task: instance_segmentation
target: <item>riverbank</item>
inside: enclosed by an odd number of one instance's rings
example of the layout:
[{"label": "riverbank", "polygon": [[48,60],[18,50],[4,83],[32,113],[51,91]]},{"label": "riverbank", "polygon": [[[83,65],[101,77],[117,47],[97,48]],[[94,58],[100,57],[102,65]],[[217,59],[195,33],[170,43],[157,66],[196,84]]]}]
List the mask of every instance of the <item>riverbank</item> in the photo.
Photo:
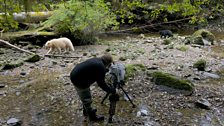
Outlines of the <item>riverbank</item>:
[{"label": "riverbank", "polygon": [[[183,45],[183,41],[185,40],[185,36],[176,35],[171,41],[172,43],[168,45],[164,44],[164,40],[155,35],[147,34],[144,38],[140,36],[128,36],[117,39],[112,37],[108,40],[102,39],[99,44],[86,46],[75,46],[75,52],[65,55],[68,56],[77,56],[81,58],[62,58],[46,57],[35,63],[26,63],[21,66],[11,70],[5,70],[0,72],[0,114],[0,125],[6,125],[8,120],[12,118],[20,119],[22,125],[53,125],[57,126],[64,125],[84,125],[82,113],[82,107],[73,86],[70,81],[68,75],[72,68],[78,63],[92,57],[102,55],[105,51],[109,51],[114,57],[116,61],[126,64],[143,64],[147,68],[145,72],[137,72],[135,76],[127,81],[124,87],[133,100],[137,107],[133,109],[131,105],[123,96],[122,92],[119,92],[121,98],[117,105],[116,115],[114,117],[114,125],[151,125],[155,126],[176,125],[223,125],[224,115],[223,102],[224,94],[223,76],[224,56],[223,51],[219,51],[223,48],[223,39],[220,39],[220,44],[208,47],[188,45]],[[166,87],[155,85],[150,81],[151,77],[147,74],[154,71],[161,71],[170,73],[176,76],[190,80],[195,85],[195,92],[189,96],[182,94],[175,90]],[[98,109],[98,113],[106,116],[108,120],[109,101],[106,101],[104,106],[100,104],[101,100],[105,94],[98,86],[94,85],[91,89],[93,92],[94,107]],[[208,64],[205,72],[197,70],[192,67],[193,63],[200,59],[205,59]],[[201,99],[206,99],[211,105],[209,110],[198,107],[195,103]],[[48,51],[43,48],[39,47],[32,51],[42,55]],[[5,55],[21,53],[17,51],[8,49]],[[210,76],[206,76],[206,72],[220,76],[219,80]],[[138,115],[137,113],[142,110],[146,110],[147,114]],[[107,119],[102,123],[96,123],[93,125],[107,125]]]}]

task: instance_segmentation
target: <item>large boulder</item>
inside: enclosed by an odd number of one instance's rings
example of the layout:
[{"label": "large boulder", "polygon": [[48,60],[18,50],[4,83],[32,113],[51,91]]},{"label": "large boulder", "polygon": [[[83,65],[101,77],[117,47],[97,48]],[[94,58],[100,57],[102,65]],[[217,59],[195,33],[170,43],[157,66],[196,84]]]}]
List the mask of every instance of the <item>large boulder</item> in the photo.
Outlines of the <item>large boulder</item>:
[{"label": "large boulder", "polygon": [[4,70],[12,69],[23,65],[24,63],[24,61],[22,60],[15,60],[17,61],[12,61],[4,64],[4,66],[3,64],[1,69]]},{"label": "large boulder", "polygon": [[209,31],[205,29],[202,29],[195,31],[192,36],[191,38],[191,42],[192,44],[207,45],[212,45],[214,44],[215,36]]},{"label": "large boulder", "polygon": [[189,81],[180,79],[177,77],[168,73],[159,72],[155,72],[151,74],[152,76],[152,80],[155,84],[160,85],[162,85],[170,87],[176,89],[190,91],[192,93],[194,89],[193,84],[190,82]]}]

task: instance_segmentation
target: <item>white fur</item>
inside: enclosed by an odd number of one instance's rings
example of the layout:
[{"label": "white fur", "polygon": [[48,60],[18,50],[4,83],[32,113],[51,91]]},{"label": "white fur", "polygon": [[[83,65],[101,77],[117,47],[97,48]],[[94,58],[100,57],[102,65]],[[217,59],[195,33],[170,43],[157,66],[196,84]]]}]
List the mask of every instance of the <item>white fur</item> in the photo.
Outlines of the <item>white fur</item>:
[{"label": "white fur", "polygon": [[45,47],[50,49],[49,50],[47,53],[48,54],[56,49],[59,53],[61,53],[63,49],[64,50],[67,52],[68,51],[74,51],[74,48],[72,42],[71,43],[70,39],[63,37],[64,38],[53,39],[46,42]]}]

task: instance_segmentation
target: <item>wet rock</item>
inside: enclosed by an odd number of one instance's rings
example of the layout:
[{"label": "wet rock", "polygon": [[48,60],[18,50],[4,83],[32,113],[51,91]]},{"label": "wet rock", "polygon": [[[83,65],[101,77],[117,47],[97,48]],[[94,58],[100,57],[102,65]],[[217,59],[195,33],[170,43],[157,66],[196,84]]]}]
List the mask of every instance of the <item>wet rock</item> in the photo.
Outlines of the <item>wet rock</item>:
[{"label": "wet rock", "polygon": [[19,83],[22,84],[26,81],[23,80],[20,80]]},{"label": "wet rock", "polygon": [[147,43],[153,43],[153,40],[144,40],[144,44]]},{"label": "wet rock", "polygon": [[193,77],[193,80],[201,80],[201,78],[199,77]]},{"label": "wet rock", "polygon": [[160,67],[153,65],[155,66],[147,67],[147,70],[156,70]]},{"label": "wet rock", "polygon": [[147,110],[143,109],[137,112],[137,117],[144,116],[148,116],[149,114]]},{"label": "wet rock", "polygon": [[0,84],[0,88],[4,88],[6,86],[4,84]]},{"label": "wet rock", "polygon": [[34,66],[30,66],[31,69],[36,68]]},{"label": "wet rock", "polygon": [[20,126],[22,124],[21,120],[14,118],[9,118],[11,119],[7,120],[7,124],[11,126]]},{"label": "wet rock", "polygon": [[89,53],[85,52],[84,51],[83,56],[87,56],[88,54]]},{"label": "wet rock", "polygon": [[61,67],[66,67],[66,64],[60,64]]},{"label": "wet rock", "polygon": [[18,96],[22,93],[18,91],[17,91],[16,94],[16,96]]},{"label": "wet rock", "polygon": [[91,53],[92,58],[93,57],[97,57],[97,53]]},{"label": "wet rock", "polygon": [[58,62],[56,61],[52,61],[53,66],[54,65],[58,64]]},{"label": "wet rock", "polygon": [[211,103],[209,103],[209,101],[203,98],[201,99],[199,99],[198,102],[197,100],[195,104],[197,104],[195,105],[203,109],[210,109],[211,105]]},{"label": "wet rock", "polygon": [[203,72],[203,75],[207,77],[218,79],[221,77],[219,75],[207,72]]},{"label": "wet rock", "polygon": [[6,96],[6,92],[2,91],[0,91],[0,96]]},{"label": "wet rock", "polygon": [[23,71],[19,73],[21,74],[19,75],[25,76],[27,73],[25,71]]},{"label": "wet rock", "polygon": [[125,57],[120,57],[119,59],[120,61],[124,61],[128,59]]}]

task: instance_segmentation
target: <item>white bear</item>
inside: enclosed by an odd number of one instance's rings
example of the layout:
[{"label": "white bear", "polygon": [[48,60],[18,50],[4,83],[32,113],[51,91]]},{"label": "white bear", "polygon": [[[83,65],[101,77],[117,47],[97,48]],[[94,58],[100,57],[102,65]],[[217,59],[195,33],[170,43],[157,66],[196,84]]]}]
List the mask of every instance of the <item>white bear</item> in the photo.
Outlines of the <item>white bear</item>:
[{"label": "white bear", "polygon": [[59,53],[61,53],[63,49],[64,50],[67,52],[68,51],[74,51],[74,48],[72,42],[71,43],[70,39],[63,37],[61,38],[53,39],[46,42],[45,46],[48,50],[49,47],[49,51],[45,54],[48,54],[56,49]]}]

